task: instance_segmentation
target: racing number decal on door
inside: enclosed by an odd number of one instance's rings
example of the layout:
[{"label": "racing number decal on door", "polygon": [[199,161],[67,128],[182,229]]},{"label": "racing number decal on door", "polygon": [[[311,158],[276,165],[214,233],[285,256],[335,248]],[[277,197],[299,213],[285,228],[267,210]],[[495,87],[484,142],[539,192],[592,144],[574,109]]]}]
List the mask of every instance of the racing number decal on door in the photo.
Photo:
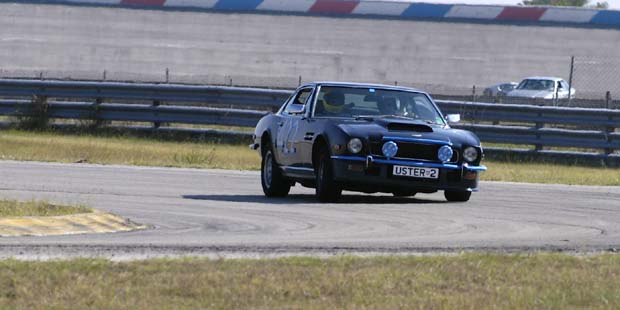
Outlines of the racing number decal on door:
[{"label": "racing number decal on door", "polygon": [[296,149],[294,146],[293,140],[298,129],[298,122],[288,117],[284,122],[283,126],[279,127],[276,142],[278,148],[282,154],[296,154]]}]

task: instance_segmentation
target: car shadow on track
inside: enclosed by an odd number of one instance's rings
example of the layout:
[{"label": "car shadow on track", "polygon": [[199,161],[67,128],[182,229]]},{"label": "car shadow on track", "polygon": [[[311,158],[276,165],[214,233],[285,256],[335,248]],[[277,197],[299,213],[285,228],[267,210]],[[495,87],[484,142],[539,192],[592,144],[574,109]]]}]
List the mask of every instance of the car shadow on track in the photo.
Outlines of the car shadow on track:
[{"label": "car shadow on track", "polygon": [[[276,204],[319,204],[314,195],[302,195],[291,195],[281,198],[272,198],[261,195],[183,195],[183,199],[204,200],[216,201],[235,202],[255,203]],[[335,204],[410,204],[448,203],[446,201],[442,201],[416,198],[412,197],[371,196],[367,195],[343,195],[341,199]]]}]

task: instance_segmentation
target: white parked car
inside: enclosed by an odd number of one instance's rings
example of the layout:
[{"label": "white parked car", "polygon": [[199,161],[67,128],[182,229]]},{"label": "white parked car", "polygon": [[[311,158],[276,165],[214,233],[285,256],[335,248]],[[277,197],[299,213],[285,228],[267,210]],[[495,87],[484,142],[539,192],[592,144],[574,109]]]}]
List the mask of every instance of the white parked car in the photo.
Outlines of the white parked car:
[{"label": "white parked car", "polygon": [[513,90],[517,87],[518,83],[514,82],[510,82],[506,83],[502,83],[493,85],[488,87],[484,89],[483,94],[485,96],[489,97],[504,96],[509,92]]},{"label": "white parked car", "polygon": [[[569,85],[565,80],[555,77],[529,77],[522,80],[516,88],[507,94],[508,97],[515,97],[535,99],[564,99],[569,97]],[[573,97],[575,93],[575,89],[570,87],[570,96]]]}]

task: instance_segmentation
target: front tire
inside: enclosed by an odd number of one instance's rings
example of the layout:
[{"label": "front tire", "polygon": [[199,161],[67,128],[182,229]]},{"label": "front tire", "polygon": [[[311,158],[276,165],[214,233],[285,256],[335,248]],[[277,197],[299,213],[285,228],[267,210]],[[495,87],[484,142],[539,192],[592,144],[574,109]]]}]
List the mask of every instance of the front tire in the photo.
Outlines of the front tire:
[{"label": "front tire", "polygon": [[465,202],[469,200],[471,195],[471,192],[467,191],[446,191],[445,190],[444,195],[447,200],[451,202]]},{"label": "front tire", "polygon": [[334,182],[333,173],[333,167],[327,148],[323,148],[319,151],[317,165],[315,172],[316,176],[316,195],[319,201],[324,202],[337,202],[340,198],[342,194],[342,189]]},{"label": "front tire", "polygon": [[265,145],[266,150],[263,155],[261,166],[261,183],[264,194],[268,197],[284,197],[288,195],[291,185],[283,176],[281,171],[277,164],[273,155],[273,151],[270,145]]}]

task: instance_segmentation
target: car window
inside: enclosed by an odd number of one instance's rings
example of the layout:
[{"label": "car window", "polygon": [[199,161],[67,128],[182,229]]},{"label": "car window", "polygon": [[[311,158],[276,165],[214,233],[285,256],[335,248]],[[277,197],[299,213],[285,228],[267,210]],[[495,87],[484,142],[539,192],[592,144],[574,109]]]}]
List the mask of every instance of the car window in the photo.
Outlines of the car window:
[{"label": "car window", "polygon": [[507,90],[511,90],[514,89],[514,85],[512,84],[501,84],[499,88],[501,88],[499,89],[503,91]]},{"label": "car window", "polygon": [[553,90],[554,88],[554,81],[550,80],[534,79],[526,79],[521,82],[517,88],[517,89],[532,90]]},{"label": "car window", "polygon": [[313,88],[307,88],[300,90],[294,98],[287,106],[284,111],[285,114],[289,114],[290,112],[294,110],[298,111],[305,106],[309,99],[312,93]]},{"label": "car window", "polygon": [[443,117],[440,115],[432,102],[426,94],[414,92],[389,89],[358,87],[322,86],[318,94],[316,105],[314,112],[314,116],[319,117],[340,117],[344,118],[361,116],[368,117],[390,116],[411,118],[430,123],[444,124]]}]

